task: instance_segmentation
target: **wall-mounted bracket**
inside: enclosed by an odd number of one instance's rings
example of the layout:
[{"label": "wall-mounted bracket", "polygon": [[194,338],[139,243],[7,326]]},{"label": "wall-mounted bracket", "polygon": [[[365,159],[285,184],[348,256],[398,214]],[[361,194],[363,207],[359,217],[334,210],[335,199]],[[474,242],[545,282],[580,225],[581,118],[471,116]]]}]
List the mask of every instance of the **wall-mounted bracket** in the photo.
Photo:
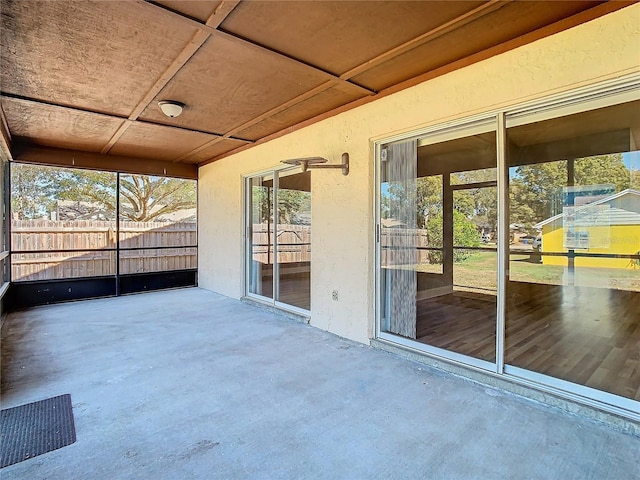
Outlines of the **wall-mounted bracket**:
[{"label": "wall-mounted bracket", "polygon": [[349,154],[345,152],[342,155],[342,160],[341,164],[333,164],[325,165],[324,163],[328,162],[328,159],[321,157],[313,157],[301,158],[284,160],[280,163],[284,163],[292,165],[301,166],[303,172],[313,169],[342,169],[342,174],[346,176],[349,172]]}]

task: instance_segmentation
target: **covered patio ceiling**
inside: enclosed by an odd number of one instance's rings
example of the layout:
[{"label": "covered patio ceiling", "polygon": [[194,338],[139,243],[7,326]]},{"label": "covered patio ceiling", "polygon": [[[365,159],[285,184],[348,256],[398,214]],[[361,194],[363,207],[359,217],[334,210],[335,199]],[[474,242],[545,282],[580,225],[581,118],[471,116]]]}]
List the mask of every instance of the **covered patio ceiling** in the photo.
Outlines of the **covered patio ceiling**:
[{"label": "covered patio ceiling", "polygon": [[[584,22],[634,2],[557,1],[549,2],[521,1],[170,1],[65,1],[1,0],[2,29],[1,76],[2,151],[12,160],[112,169],[128,167],[145,172],[151,161],[169,174],[192,177],[200,166],[340,112]],[[168,118],[159,110],[158,101],[170,99],[187,105],[180,117]]]}]

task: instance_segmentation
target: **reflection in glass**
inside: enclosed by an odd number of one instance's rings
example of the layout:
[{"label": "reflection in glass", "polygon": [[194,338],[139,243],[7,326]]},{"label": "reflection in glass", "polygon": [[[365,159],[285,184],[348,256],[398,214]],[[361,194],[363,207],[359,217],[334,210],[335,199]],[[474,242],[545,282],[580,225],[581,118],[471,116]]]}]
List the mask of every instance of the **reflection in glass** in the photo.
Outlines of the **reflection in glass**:
[{"label": "reflection in glass", "polygon": [[633,102],[508,129],[510,172],[509,198],[510,256],[506,325],[506,362],[512,365],[633,399],[640,400],[640,287],[640,152],[634,150],[640,129],[640,102]]},{"label": "reflection in glass", "polygon": [[392,144],[382,147],[380,199],[381,237],[381,268],[380,272],[382,330],[440,348],[495,363],[496,327],[497,240],[496,143],[495,130],[489,132],[431,144],[410,142]]},{"label": "reflection in glass", "polygon": [[249,292],[269,298],[273,298],[274,245],[273,202],[273,175],[256,177],[250,179],[250,203],[248,224],[250,248],[249,277]]},{"label": "reflection in glass", "polygon": [[279,172],[277,193],[278,215],[277,236],[278,292],[277,301],[305,309],[310,310],[311,239],[311,197],[310,172],[301,173]]}]

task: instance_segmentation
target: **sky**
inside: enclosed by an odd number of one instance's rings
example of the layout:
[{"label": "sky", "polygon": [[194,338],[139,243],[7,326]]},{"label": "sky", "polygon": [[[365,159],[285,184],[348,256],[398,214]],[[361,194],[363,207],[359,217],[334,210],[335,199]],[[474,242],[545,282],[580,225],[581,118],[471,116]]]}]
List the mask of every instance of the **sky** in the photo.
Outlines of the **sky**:
[{"label": "sky", "polygon": [[640,151],[635,151],[631,152],[627,152],[623,153],[623,162],[628,169],[633,170],[640,170]]}]

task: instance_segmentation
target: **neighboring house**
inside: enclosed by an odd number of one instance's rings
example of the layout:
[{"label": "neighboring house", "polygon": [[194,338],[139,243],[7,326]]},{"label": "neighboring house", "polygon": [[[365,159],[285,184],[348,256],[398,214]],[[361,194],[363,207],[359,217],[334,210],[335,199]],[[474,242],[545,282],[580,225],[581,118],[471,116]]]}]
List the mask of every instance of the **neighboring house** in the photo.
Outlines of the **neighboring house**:
[{"label": "neighboring house", "polygon": [[[567,252],[571,249],[577,252],[624,255],[637,254],[640,249],[640,191],[629,189],[617,193],[588,204],[576,207],[565,207],[564,212],[535,225],[534,228],[542,230],[542,252]],[[631,264],[628,258],[606,258],[585,257],[574,260],[577,267],[628,268]],[[567,266],[567,256],[543,256],[543,264]]]},{"label": "neighboring house", "polygon": [[66,200],[58,200],[56,204],[56,210],[51,213],[51,219],[54,220],[64,221],[81,220],[95,220],[106,221],[113,217],[113,213],[100,204],[89,202]]}]

